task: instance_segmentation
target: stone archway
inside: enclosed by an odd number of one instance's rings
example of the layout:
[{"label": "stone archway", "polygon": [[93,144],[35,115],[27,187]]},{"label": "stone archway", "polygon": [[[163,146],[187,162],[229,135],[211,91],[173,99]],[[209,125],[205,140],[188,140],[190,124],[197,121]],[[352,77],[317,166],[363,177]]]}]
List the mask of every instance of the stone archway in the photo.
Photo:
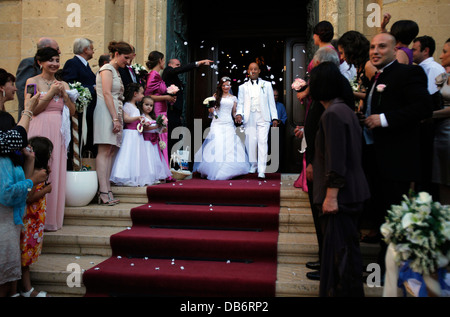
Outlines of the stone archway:
[{"label": "stone archway", "polygon": [[[285,172],[301,172],[301,156],[296,149],[300,148],[299,141],[294,138],[292,132],[296,125],[303,123],[304,115],[290,90],[291,75],[287,75],[289,68],[294,68],[291,55],[294,43],[302,43],[302,51],[304,63],[309,62],[316,50],[312,38],[312,29],[318,21],[319,11],[319,0],[306,0],[294,2],[284,0],[278,1],[276,6],[267,6],[232,0],[225,4],[202,0],[188,3],[180,0],[169,0],[167,6],[167,32],[166,51],[167,59],[175,57],[186,63],[207,58],[221,62],[224,46],[235,51],[247,41],[262,44],[263,42],[272,43],[283,42],[284,50],[277,50],[277,58],[281,61],[280,73],[274,75],[277,82],[277,87],[285,98],[285,103],[290,121],[286,138],[286,157],[291,158],[287,165]],[[203,129],[209,125],[209,120],[201,104],[204,98],[210,95],[215,89],[215,84],[220,76],[224,74],[216,70],[212,71],[205,70],[193,72],[182,76],[187,85],[186,103],[185,108],[186,125],[191,132],[195,130],[193,125],[194,119],[203,118]],[[282,84],[278,81],[279,76],[284,78]],[[233,42],[239,43],[232,47]]]}]

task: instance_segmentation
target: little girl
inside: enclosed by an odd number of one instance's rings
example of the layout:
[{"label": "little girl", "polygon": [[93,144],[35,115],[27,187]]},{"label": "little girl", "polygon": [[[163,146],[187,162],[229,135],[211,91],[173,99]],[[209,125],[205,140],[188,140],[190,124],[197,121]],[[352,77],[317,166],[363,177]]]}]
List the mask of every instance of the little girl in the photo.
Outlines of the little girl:
[{"label": "little girl", "polygon": [[148,157],[141,128],[144,120],[136,104],[140,102],[144,96],[143,94],[144,90],[142,86],[138,84],[132,83],[127,86],[125,93],[125,103],[123,107],[123,111],[125,127],[124,126],[122,144],[114,161],[111,174],[110,181],[117,185],[126,186],[131,186],[135,187],[140,186],[153,185],[154,179],[148,168]]},{"label": "little girl", "polygon": [[154,107],[154,101],[149,95],[143,98],[141,106],[141,110],[144,120],[144,132],[145,148],[147,152],[148,160],[148,167],[151,174],[155,181],[171,179],[172,175],[163,155],[163,150],[160,146],[161,142],[159,134],[167,132],[167,127],[158,126],[155,116]]},{"label": "little girl", "polygon": [[[34,185],[27,198],[27,207],[25,216],[23,220],[24,225],[21,232],[21,241],[20,239],[21,251],[22,279],[22,290],[21,295],[24,297],[46,297],[46,292],[36,292],[31,285],[30,272],[29,266],[36,262],[42,250],[46,210],[46,195],[52,191],[52,186],[46,181]],[[50,174],[49,162],[53,148],[52,142],[47,137],[34,137],[29,140],[29,144],[35,153],[35,158],[34,171],[45,169]]]}]

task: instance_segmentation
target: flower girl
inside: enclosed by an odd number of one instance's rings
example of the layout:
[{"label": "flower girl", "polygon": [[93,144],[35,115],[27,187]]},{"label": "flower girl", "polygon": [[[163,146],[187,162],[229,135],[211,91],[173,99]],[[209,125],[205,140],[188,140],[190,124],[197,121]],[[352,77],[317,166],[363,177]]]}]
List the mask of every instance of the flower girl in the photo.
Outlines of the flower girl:
[{"label": "flower girl", "polygon": [[144,90],[142,86],[136,83],[132,83],[127,86],[125,93],[125,103],[123,107],[124,123],[123,138],[121,146],[114,161],[111,174],[110,181],[120,186],[130,186],[134,187],[141,186],[152,185],[154,180],[148,168],[148,158],[143,136],[143,118],[137,105],[137,103],[141,102],[144,96],[143,94]]},{"label": "flower girl", "polygon": [[165,143],[160,141],[160,133],[165,133],[168,127],[159,125],[156,121],[154,109],[154,101],[149,95],[143,98],[141,105],[141,110],[144,120],[144,132],[145,148],[147,152],[149,169],[150,173],[156,182],[162,180],[171,179],[172,175],[168,166],[167,165],[162,152],[161,143],[165,147]]}]

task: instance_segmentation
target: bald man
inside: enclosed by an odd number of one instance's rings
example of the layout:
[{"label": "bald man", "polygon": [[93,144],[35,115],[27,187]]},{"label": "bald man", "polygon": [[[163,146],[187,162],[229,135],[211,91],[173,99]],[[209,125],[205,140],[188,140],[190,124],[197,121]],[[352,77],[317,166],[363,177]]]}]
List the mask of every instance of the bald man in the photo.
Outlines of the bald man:
[{"label": "bald man", "polygon": [[265,178],[265,174],[267,165],[268,149],[268,138],[271,121],[274,127],[278,127],[278,114],[275,102],[272,84],[259,78],[261,72],[257,63],[250,63],[248,70],[249,80],[239,87],[238,100],[235,119],[238,124],[243,123],[245,128],[246,140],[246,146],[249,158],[251,164],[250,173],[258,172],[258,178]]},{"label": "bald man", "polygon": [[[363,157],[369,182],[371,183],[372,207],[371,214],[375,216],[371,222],[380,237],[379,229],[385,218],[388,209],[394,204],[400,204],[403,195],[408,194],[411,184],[419,180],[420,176],[420,122],[425,119],[430,118],[432,114],[431,99],[427,89],[427,77],[422,68],[418,66],[400,64],[396,59],[396,42],[394,37],[388,33],[382,33],[373,37],[370,47],[370,61],[378,70],[372,81],[372,86],[366,98],[364,110],[366,115],[364,133],[366,143]],[[379,261],[380,265],[384,264],[384,244]]]}]

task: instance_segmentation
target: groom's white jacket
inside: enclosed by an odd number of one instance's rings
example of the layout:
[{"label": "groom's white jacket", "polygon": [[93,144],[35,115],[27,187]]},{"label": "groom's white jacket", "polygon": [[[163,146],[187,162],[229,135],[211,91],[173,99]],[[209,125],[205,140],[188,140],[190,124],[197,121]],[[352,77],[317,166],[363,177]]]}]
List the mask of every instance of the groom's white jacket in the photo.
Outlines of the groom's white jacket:
[{"label": "groom's white jacket", "polygon": [[[275,103],[274,95],[272,85],[270,82],[259,79],[258,84],[260,88],[260,105],[261,113],[265,121],[270,122],[276,119],[278,119],[278,115]],[[252,84],[250,80],[239,87],[238,98],[238,102],[236,110],[236,114],[242,115],[244,124],[248,122],[250,116],[251,100],[250,92],[250,88]]]}]

